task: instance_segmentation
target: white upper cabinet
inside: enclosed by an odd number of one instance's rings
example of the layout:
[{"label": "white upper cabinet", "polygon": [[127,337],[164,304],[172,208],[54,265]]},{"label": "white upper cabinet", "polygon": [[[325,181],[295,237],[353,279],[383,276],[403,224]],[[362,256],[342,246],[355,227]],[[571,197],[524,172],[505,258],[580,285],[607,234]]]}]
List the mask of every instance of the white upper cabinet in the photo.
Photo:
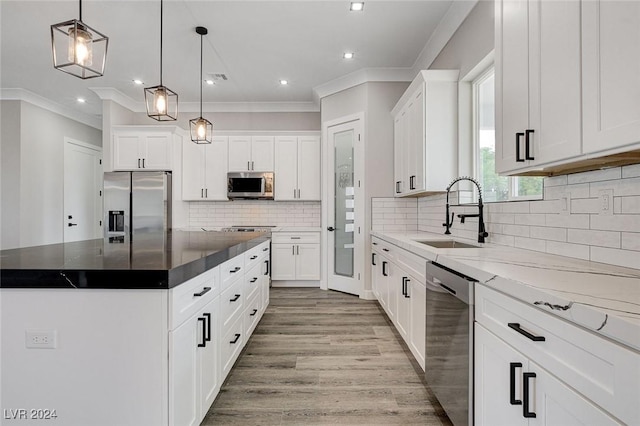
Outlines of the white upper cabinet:
[{"label": "white upper cabinet", "polygon": [[154,128],[147,126],[142,126],[138,128],[131,127],[113,128],[112,135],[113,170],[123,170],[127,171],[134,170],[172,170],[172,157],[174,143],[179,143],[181,137],[174,133],[173,128]]},{"label": "white upper cabinet", "polygon": [[230,172],[243,172],[247,171],[266,172],[270,172],[274,171],[274,137],[270,136],[230,136],[229,141],[228,164]]},{"label": "white upper cabinet", "polygon": [[392,111],[394,119],[394,191],[396,196],[414,195],[420,193],[439,192],[445,190],[447,185],[457,174],[457,90],[458,70],[429,70],[420,72],[405,92]]},{"label": "white upper cabinet", "polygon": [[288,200],[320,200],[321,196],[320,191],[321,162],[320,155],[321,151],[320,140],[318,136],[283,136],[275,138],[275,199],[283,201]]},{"label": "white upper cabinet", "polygon": [[583,147],[585,154],[612,149],[627,150],[640,143],[640,1],[604,1],[592,0],[582,2],[582,22],[583,34],[582,57],[584,133],[583,138]]},{"label": "white upper cabinet", "polygon": [[501,174],[576,156],[581,152],[580,71],[580,1],[498,0],[496,5],[496,170]]},{"label": "white upper cabinet", "polygon": [[214,136],[211,144],[203,144],[185,143],[183,146],[183,200],[227,200],[227,178],[228,138],[225,136]]}]

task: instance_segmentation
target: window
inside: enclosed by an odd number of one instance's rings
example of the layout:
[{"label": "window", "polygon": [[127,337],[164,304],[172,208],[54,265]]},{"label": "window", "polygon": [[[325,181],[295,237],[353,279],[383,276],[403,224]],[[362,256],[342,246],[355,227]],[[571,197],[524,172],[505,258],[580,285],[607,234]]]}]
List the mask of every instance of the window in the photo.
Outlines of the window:
[{"label": "window", "polygon": [[494,68],[491,67],[472,82],[473,98],[473,143],[475,151],[475,173],[483,191],[483,201],[488,202],[540,199],[542,198],[543,178],[537,177],[511,177],[499,176],[495,170],[495,77]]}]

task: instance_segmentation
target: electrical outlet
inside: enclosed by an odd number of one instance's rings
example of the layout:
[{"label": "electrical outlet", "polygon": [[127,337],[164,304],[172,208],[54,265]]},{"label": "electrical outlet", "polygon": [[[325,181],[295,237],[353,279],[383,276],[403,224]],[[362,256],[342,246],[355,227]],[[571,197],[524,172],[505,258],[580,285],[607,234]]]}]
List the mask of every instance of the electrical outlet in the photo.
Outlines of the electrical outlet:
[{"label": "electrical outlet", "polygon": [[56,330],[27,330],[25,334],[26,334],[26,348],[47,349],[52,349],[56,348],[57,334]]},{"label": "electrical outlet", "polygon": [[613,215],[614,205],[614,200],[613,189],[603,189],[599,191],[599,203],[600,207],[599,212],[600,215]]},{"label": "electrical outlet", "polygon": [[561,193],[559,202],[560,206],[560,209],[559,214],[563,216],[567,216],[570,215],[571,211],[571,193],[568,191]]}]

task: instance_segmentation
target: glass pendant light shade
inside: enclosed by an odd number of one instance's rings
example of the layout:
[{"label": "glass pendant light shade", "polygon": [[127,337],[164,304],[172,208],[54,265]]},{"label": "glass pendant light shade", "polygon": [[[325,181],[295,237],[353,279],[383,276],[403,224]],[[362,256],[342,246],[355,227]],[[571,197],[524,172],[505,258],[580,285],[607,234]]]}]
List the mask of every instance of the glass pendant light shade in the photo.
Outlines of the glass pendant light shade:
[{"label": "glass pendant light shade", "polygon": [[144,89],[146,107],[148,116],[158,121],[174,121],[177,119],[178,109],[178,95],[167,87],[160,85]]},{"label": "glass pendant light shade", "polygon": [[190,129],[191,139],[194,143],[199,144],[208,144],[212,143],[213,128],[213,124],[208,120],[202,117],[198,117],[200,118],[193,119],[189,121],[190,125]]},{"label": "glass pendant light shade", "polygon": [[178,108],[178,95],[167,87],[163,85],[162,81],[163,49],[163,1],[160,1],[160,84],[155,86],[144,89],[146,107],[148,116],[158,121],[173,121],[177,120]]},{"label": "glass pendant light shade", "polygon": [[83,79],[99,77],[104,74],[104,70],[108,45],[108,37],[77,19],[51,25],[51,34],[54,68]]},{"label": "glass pendant light shade", "polygon": [[190,133],[192,142],[199,144],[212,144],[213,125],[210,121],[202,117],[202,87],[203,81],[202,77],[203,61],[203,36],[207,34],[208,32],[207,28],[199,26],[196,29],[196,33],[200,35],[201,54],[200,57],[200,115],[198,118],[190,120]]}]

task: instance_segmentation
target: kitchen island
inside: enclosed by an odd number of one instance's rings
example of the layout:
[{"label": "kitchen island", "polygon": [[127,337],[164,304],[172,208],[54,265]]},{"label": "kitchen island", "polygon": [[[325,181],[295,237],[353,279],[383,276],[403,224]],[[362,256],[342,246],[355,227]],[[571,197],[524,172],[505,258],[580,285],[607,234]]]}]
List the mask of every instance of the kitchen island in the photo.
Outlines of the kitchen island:
[{"label": "kitchen island", "polygon": [[129,245],[103,239],[1,251],[0,313],[1,329],[1,394],[2,424],[37,424],[41,413],[61,425],[178,425],[199,424],[218,393],[221,384],[268,305],[270,262],[270,240],[265,234],[174,231],[160,234],[137,235]]}]

